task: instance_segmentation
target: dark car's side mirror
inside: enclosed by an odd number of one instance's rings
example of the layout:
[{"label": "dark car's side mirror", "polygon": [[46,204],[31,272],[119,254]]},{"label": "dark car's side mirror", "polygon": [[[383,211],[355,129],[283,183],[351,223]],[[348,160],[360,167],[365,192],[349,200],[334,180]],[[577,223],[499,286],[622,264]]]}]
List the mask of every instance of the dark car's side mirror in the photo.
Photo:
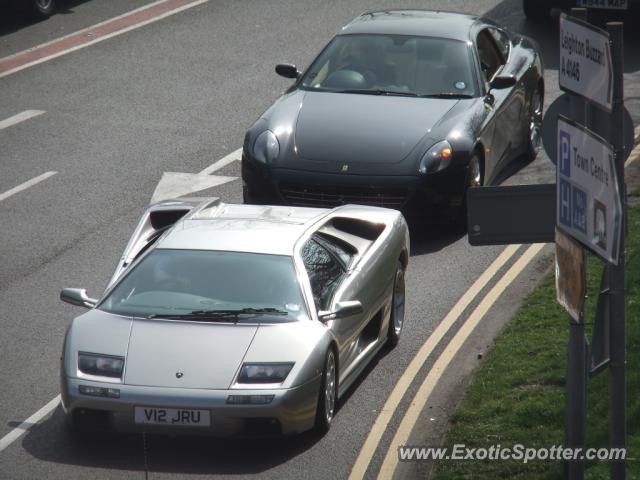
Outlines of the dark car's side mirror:
[{"label": "dark car's side mirror", "polygon": [[510,76],[496,76],[490,83],[490,89],[503,89],[510,88],[516,85],[517,81],[516,77]]},{"label": "dark car's side mirror", "polygon": [[335,305],[335,309],[332,311],[319,311],[318,314],[320,320],[324,321],[342,318],[363,313],[364,311],[361,301],[342,301],[344,302],[339,302]]},{"label": "dark car's side mirror", "polygon": [[88,297],[87,293],[85,289],[71,288],[64,288],[60,294],[60,299],[65,302],[71,304],[75,306],[80,306],[86,308],[92,308],[96,305],[98,300],[93,298]]},{"label": "dark car's side mirror", "polygon": [[276,73],[281,76],[286,78],[295,79],[299,77],[300,73],[297,69],[295,65],[289,64],[278,64],[275,68]]}]

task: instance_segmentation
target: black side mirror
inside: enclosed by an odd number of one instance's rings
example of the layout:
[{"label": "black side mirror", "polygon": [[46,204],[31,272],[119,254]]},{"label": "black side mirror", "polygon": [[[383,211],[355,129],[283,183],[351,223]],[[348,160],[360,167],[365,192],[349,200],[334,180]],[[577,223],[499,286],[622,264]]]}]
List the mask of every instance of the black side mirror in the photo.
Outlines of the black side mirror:
[{"label": "black side mirror", "polygon": [[297,69],[295,65],[289,64],[278,64],[275,68],[276,73],[281,76],[286,78],[295,79],[299,77],[300,73]]},{"label": "black side mirror", "polygon": [[490,83],[490,89],[503,89],[510,88],[516,85],[517,81],[516,77],[510,76],[496,76]]}]

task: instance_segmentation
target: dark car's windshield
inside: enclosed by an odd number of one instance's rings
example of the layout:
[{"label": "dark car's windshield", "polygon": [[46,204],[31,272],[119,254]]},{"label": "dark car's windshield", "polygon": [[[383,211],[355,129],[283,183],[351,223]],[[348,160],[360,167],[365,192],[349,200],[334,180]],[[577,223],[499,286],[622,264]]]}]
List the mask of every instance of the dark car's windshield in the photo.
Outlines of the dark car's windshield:
[{"label": "dark car's windshield", "polygon": [[364,93],[415,96],[453,96],[467,97],[476,95],[470,50],[466,43],[455,40],[418,36],[396,35],[340,35],[334,38],[306,72],[299,85],[301,89],[353,93]]},{"label": "dark car's windshield", "polygon": [[[116,287],[112,289],[97,308],[115,314],[143,317],[172,317],[189,319],[228,318],[232,321],[247,322],[285,322],[297,320],[307,315],[291,257],[279,255],[270,255],[236,252],[168,249],[156,249],[140,261]],[[243,313],[232,315],[225,313],[229,311]]]}]

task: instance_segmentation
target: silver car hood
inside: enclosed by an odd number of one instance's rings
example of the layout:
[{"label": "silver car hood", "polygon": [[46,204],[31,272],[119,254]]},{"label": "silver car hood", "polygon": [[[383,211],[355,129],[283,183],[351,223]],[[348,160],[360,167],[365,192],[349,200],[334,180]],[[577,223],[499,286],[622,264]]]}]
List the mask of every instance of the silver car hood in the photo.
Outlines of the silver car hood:
[{"label": "silver car hood", "polygon": [[126,362],[124,384],[163,387],[220,389],[227,389],[232,383],[258,327],[254,325],[186,322],[182,321],[148,320],[135,319],[133,323]]}]

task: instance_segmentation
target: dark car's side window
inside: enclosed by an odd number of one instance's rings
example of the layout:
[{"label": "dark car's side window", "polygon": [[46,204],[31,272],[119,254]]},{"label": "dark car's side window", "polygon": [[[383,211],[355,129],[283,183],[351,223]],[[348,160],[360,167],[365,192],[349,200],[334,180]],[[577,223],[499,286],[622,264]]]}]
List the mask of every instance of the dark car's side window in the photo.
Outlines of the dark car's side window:
[{"label": "dark car's side window", "polygon": [[344,277],[345,271],[338,261],[322,245],[312,238],[307,241],[301,250],[301,254],[310,282],[315,305],[318,310],[326,310],[329,306],[332,297],[334,293]]},{"label": "dark car's side window", "polygon": [[484,29],[478,34],[477,41],[477,46],[483,72],[487,81],[491,81],[496,73],[506,62],[501,52],[496,45],[491,33],[489,33],[488,29]]}]

